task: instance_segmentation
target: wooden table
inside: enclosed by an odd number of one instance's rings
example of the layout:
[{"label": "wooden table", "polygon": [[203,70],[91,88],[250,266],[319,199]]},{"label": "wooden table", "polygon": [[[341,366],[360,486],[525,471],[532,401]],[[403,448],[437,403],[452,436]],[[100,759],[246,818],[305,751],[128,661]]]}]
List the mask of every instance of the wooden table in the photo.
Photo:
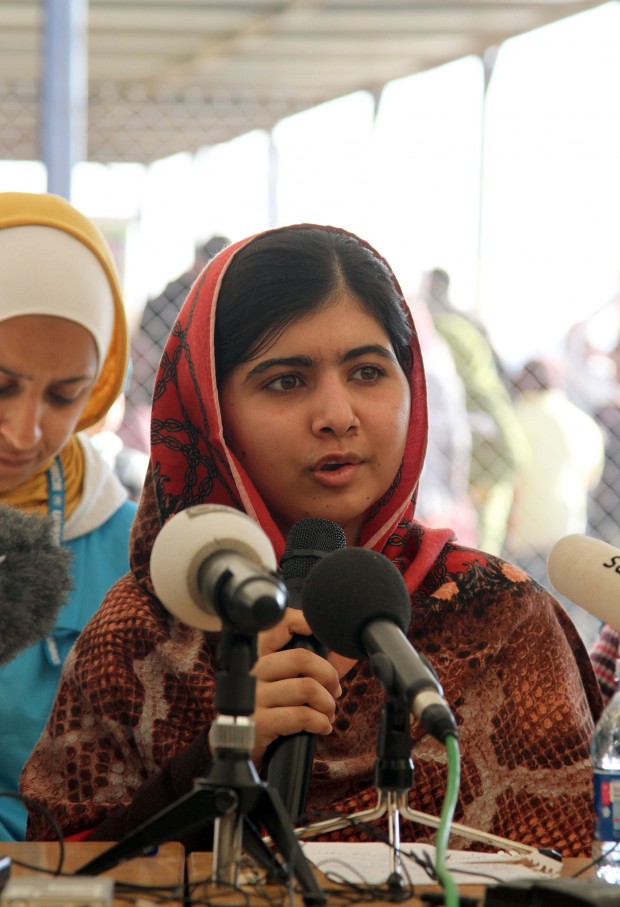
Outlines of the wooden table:
[{"label": "wooden table", "polygon": [[[206,895],[207,890],[212,897],[215,888],[209,881],[212,869],[212,853],[201,853],[197,852],[189,855],[187,862],[188,883],[196,885],[195,896]],[[217,887],[217,903],[226,907],[240,907],[246,903],[242,895],[233,891],[226,893],[222,888]],[[427,903],[421,901],[418,895],[428,892],[439,892],[438,885],[415,885],[416,896],[404,902],[405,907],[428,907]],[[561,876],[570,877],[590,862],[584,858],[568,858],[563,861]],[[465,885],[459,884],[458,889],[461,897],[484,899],[485,885]],[[325,878],[320,871],[315,871],[318,883],[326,889],[333,890],[338,887]],[[250,894],[250,904],[265,905],[266,901],[264,896],[252,898],[252,887],[250,886],[243,889]],[[372,907],[395,907],[394,902],[372,900]],[[276,898],[275,903],[281,903],[283,888],[277,889],[271,885],[271,892]],[[328,899],[328,903],[338,904],[340,900],[337,896]],[[301,907],[303,902],[300,896],[296,896],[295,903]],[[276,891],[282,893],[278,901]],[[594,875],[593,871],[589,871],[586,875]],[[243,871],[240,879],[243,881]]]},{"label": "wooden table", "polygon": [[[101,875],[111,877],[117,882],[124,882],[148,888],[183,885],[185,873],[185,855],[183,847],[177,842],[162,844],[155,855],[147,857],[136,857]],[[0,854],[35,867],[54,870],[58,864],[59,854],[59,844],[50,842],[0,842]],[[65,858],[62,871],[72,873],[112,845],[102,842],[65,843]],[[11,878],[38,875],[34,869],[20,866],[16,861],[12,863]],[[127,900],[115,900],[113,904],[127,907]],[[141,903],[149,903],[148,892],[144,892]],[[166,902],[167,904],[181,906],[183,900]]]},{"label": "wooden table", "polygon": [[[185,870],[184,850],[180,844],[172,842],[161,845],[157,853],[149,857],[138,857],[123,863],[102,875],[112,877],[115,881],[150,887],[183,885]],[[59,846],[50,842],[28,843],[0,842],[0,853],[35,867],[54,870],[58,864]],[[213,897],[213,886],[209,884],[212,868],[212,853],[192,853],[187,860],[187,880],[197,888],[193,891],[194,898],[208,892]],[[65,852],[64,871],[71,873],[111,846],[102,842],[66,843]],[[217,903],[223,907],[246,907],[245,896],[233,891],[226,892],[219,886]],[[585,859],[566,859],[563,864],[562,875],[571,876],[589,861]],[[482,898],[485,890],[481,885],[459,885],[459,892],[464,897]],[[12,868],[12,877],[37,875],[34,869],[20,866],[14,861]],[[265,905],[265,896],[258,897],[256,889],[246,888],[253,895],[250,903]],[[439,891],[436,885],[415,886],[416,895],[426,892]],[[337,888],[319,872],[315,872],[319,883],[329,889]],[[405,902],[408,907],[421,907],[422,903],[417,896]],[[283,889],[271,887],[271,894],[281,901]],[[113,902],[118,907],[127,907],[127,902],[119,897]],[[373,901],[374,907],[388,907],[387,902]],[[140,904],[149,904],[148,893],[144,892]],[[182,900],[167,903],[181,907]],[[338,904],[339,898],[330,898],[330,903]],[[302,905],[302,897],[296,897],[296,904]]]}]

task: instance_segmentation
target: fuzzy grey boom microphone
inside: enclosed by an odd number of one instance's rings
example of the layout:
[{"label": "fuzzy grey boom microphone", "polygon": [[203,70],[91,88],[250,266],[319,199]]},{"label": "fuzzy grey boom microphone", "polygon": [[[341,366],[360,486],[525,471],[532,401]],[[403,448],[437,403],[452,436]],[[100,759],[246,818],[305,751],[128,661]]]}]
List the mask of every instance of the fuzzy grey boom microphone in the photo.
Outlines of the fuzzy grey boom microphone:
[{"label": "fuzzy grey boom microphone", "polygon": [[28,513],[6,505],[0,505],[0,665],[5,664],[22,650],[44,637],[52,630],[61,607],[65,603],[71,584],[69,573],[71,554],[67,549],[59,547],[53,540],[51,519]]}]

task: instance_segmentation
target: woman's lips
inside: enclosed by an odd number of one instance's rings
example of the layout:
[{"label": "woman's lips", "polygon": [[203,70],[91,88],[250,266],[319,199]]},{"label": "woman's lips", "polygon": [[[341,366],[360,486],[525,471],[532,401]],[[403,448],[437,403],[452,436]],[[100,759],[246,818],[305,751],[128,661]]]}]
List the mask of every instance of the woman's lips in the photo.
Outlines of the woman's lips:
[{"label": "woman's lips", "polygon": [[351,454],[352,455],[327,456],[322,458],[313,466],[311,471],[315,479],[320,483],[329,487],[337,487],[348,484],[356,476],[360,469],[362,464],[362,460],[359,456]]},{"label": "woman's lips", "polygon": [[5,456],[0,453],[0,466],[7,468],[22,469],[28,466],[32,462],[32,458],[16,458]]}]

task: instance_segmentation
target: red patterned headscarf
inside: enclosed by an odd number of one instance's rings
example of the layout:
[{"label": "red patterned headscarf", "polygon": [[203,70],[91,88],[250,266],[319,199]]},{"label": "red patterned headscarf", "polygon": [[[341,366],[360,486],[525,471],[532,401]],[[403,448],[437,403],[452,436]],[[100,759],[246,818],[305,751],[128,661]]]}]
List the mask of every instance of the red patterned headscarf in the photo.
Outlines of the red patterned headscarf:
[{"label": "red patterned headscarf", "polygon": [[[217,301],[223,277],[238,251],[254,240],[254,236],[229,246],[211,261],[196,280],[172,330],[163,354],[155,385],[151,425],[151,464],[161,524],[176,513],[194,504],[224,504],[245,512],[259,523],[270,539],[279,561],[286,542],[247,473],[226,442],[216,380],[214,338]],[[405,454],[401,467],[382,499],[371,507],[361,533],[360,545],[380,551],[400,563],[401,570],[410,567],[414,553],[403,548],[413,516],[415,495],[426,451],[428,421],[425,379],[418,339],[410,312],[396,279],[384,260],[364,241],[354,236],[355,240],[372,252],[388,269],[412,330],[410,343],[412,360],[410,421]],[[447,530],[425,531],[422,550],[415,550],[415,576],[408,569],[406,575],[409,588],[416,588],[451,533]],[[318,229],[353,236],[346,231],[331,227],[305,224],[267,232],[291,229]]]}]

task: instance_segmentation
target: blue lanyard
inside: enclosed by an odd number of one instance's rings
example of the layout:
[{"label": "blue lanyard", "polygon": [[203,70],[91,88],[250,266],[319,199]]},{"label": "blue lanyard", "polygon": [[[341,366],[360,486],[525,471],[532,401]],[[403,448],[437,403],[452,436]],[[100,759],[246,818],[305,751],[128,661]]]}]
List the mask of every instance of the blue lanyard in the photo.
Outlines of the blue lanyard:
[{"label": "blue lanyard", "polygon": [[48,493],[48,509],[53,525],[52,530],[55,542],[58,546],[62,543],[64,524],[65,498],[65,489],[64,474],[60,458],[57,456],[46,472],[47,479]]},{"label": "blue lanyard", "polygon": [[[47,470],[48,504],[48,509],[52,522],[52,534],[54,542],[60,546],[63,538],[65,503],[65,489],[64,474],[60,458],[57,456]],[[54,636],[50,634],[46,637],[44,644],[47,649],[47,655],[51,663],[55,666],[60,666],[61,661]]]}]

